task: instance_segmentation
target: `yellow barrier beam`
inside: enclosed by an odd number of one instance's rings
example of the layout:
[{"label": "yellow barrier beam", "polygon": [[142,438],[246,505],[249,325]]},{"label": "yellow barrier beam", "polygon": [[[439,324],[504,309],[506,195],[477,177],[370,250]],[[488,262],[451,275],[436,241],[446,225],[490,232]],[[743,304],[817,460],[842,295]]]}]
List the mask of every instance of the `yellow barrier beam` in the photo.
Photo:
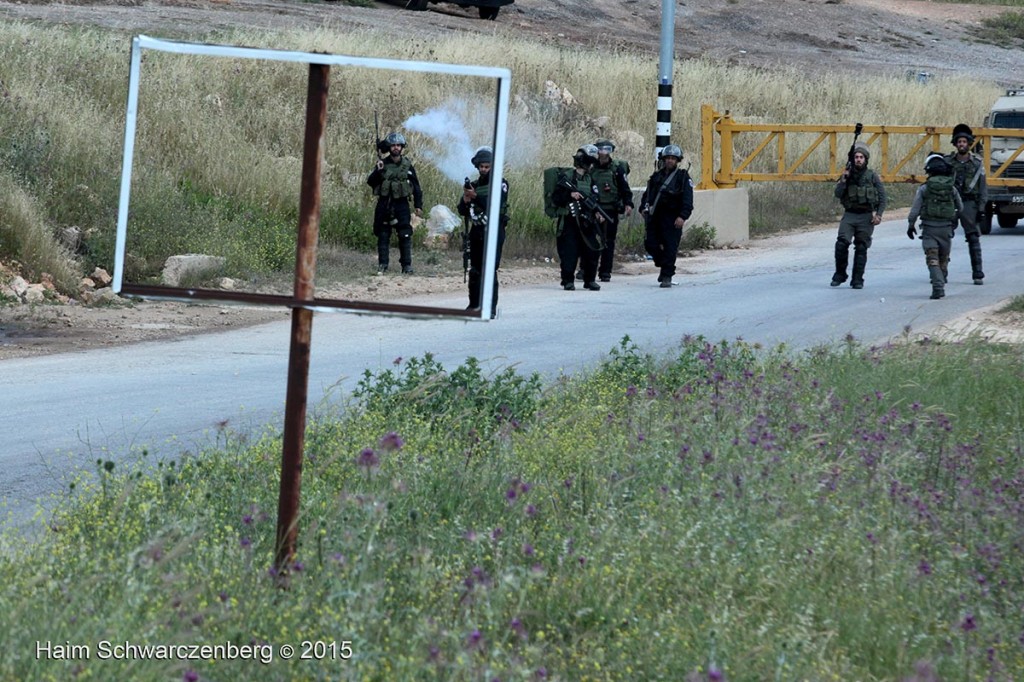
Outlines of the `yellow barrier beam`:
[{"label": "yellow barrier beam", "polygon": [[[837,180],[845,166],[848,146],[840,143],[839,136],[853,136],[855,125],[765,124],[745,124],[736,122],[727,111],[723,114],[706,104],[701,106],[701,179],[698,189],[734,188],[739,181],[825,182]],[[876,145],[871,165],[885,183],[921,183],[926,178],[920,169],[927,153],[942,153],[951,150],[947,142],[953,127],[897,125],[864,126],[862,131],[869,149]],[[984,159],[987,183],[991,186],[1024,187],[1024,178],[1006,176],[1012,162],[1024,155],[1024,129],[975,128],[975,149]],[[1009,158],[992,171],[991,142],[993,137],[1021,140]],[[803,171],[811,156],[828,141],[827,170]],[[741,158],[736,156],[737,138],[743,134],[762,134],[750,153]],[[800,147],[795,134],[818,134],[791,164],[787,162],[787,150]],[[913,142],[909,151],[899,154],[893,141],[906,138]],[[716,133],[720,141],[720,161],[715,171],[714,140]],[[766,151],[774,141],[776,145],[774,159],[768,160]],[[763,170],[754,170],[760,159]]]}]

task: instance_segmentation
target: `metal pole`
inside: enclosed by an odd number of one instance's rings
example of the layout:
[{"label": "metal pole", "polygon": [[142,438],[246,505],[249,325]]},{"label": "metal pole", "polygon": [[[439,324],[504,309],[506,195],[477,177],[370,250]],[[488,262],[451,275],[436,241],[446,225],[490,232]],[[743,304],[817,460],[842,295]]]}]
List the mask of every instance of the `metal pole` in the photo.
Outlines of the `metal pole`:
[{"label": "metal pole", "polygon": [[655,162],[657,164],[661,151],[670,143],[671,129],[672,95],[674,55],[675,0],[662,0],[662,14],[658,87]]},{"label": "metal pole", "polygon": [[310,63],[307,97],[307,106],[297,239],[294,296],[296,303],[293,308],[284,425],[275,563],[275,568],[282,573],[295,555],[300,498],[309,373],[311,331],[313,311],[297,302],[313,301],[321,196],[321,172],[330,66]]}]

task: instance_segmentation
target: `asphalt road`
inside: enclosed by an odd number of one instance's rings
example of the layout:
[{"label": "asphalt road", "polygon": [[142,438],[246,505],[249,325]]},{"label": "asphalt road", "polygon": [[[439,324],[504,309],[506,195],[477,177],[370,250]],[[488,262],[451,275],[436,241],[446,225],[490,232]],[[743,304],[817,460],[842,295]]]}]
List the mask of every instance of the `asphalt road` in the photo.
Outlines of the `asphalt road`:
[{"label": "asphalt road", "polygon": [[[352,388],[365,369],[389,368],[394,360],[431,353],[450,367],[473,355],[493,367],[512,365],[552,377],[590,367],[628,334],[643,349],[671,350],[684,335],[702,335],[713,341],[741,338],[771,346],[781,343],[801,349],[842,339],[848,333],[867,344],[901,335],[907,327],[921,332],[976,309],[1024,293],[1024,226],[983,237],[986,285],[972,286],[966,247],[959,232],[954,245],[946,299],[932,302],[920,243],[907,240],[904,221],[891,221],[877,227],[863,290],[829,286],[834,228],[757,241],[749,249],[725,250],[679,261],[678,287],[659,289],[653,265],[649,276],[617,277],[599,292],[561,290],[554,280],[550,285],[502,291],[499,319],[487,323],[374,317],[327,313],[314,316],[310,408]],[[0,448],[0,500],[7,504],[8,524],[26,527],[40,497],[63,489],[80,468],[93,468],[97,459],[121,460],[146,447],[154,456],[171,457],[214,441],[223,421],[232,431],[250,433],[265,427],[280,429],[285,391],[290,324],[283,321],[246,329],[124,347],[0,362],[0,412],[4,433]],[[443,305],[461,305],[462,296],[430,299]]]}]

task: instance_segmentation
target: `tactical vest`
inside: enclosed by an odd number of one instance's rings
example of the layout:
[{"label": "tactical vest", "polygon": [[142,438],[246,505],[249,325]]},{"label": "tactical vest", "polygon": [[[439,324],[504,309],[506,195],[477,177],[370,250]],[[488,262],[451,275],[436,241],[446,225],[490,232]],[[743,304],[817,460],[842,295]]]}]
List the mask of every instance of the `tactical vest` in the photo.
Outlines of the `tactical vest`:
[{"label": "tactical vest", "polygon": [[[576,187],[578,192],[585,196],[591,196],[593,184],[591,173],[586,173],[581,177],[577,175],[574,169],[568,169],[568,173],[564,176]],[[556,214],[559,218],[570,214],[569,206],[560,206],[555,209]]]},{"label": "tactical vest", "polygon": [[954,185],[960,193],[963,200],[973,200],[978,199],[981,181],[980,177],[969,190],[968,187],[974,179],[982,162],[971,154],[966,161],[959,161],[956,154],[951,154],[945,157],[952,167],[953,171]]},{"label": "tactical vest", "polygon": [[873,182],[875,175],[871,169],[866,168],[862,171],[851,175],[847,182],[846,189],[841,199],[842,206],[847,210],[862,211],[874,211],[878,205],[879,199],[878,192]]},{"label": "tactical vest", "polygon": [[[483,212],[487,210],[487,206],[490,190],[490,181],[486,184],[481,185],[477,184],[479,181],[472,183],[476,192],[476,199],[474,202],[474,209]],[[507,210],[507,201],[502,201],[499,208],[499,215],[502,217],[506,216]]]},{"label": "tactical vest", "polygon": [[412,184],[409,176],[412,169],[412,163],[403,156],[398,163],[385,162],[382,172],[383,178],[381,184],[374,189],[374,195],[396,199],[402,199],[410,197],[413,193]]},{"label": "tactical vest", "polygon": [[954,176],[930,176],[924,185],[923,202],[921,212],[922,219],[939,222],[950,221],[956,216],[956,209],[953,194]]},{"label": "tactical vest", "polygon": [[613,159],[606,168],[598,165],[593,166],[590,173],[594,183],[598,189],[598,202],[604,208],[612,207],[617,212],[622,211],[623,203],[619,196],[617,177],[620,173],[624,176],[629,174],[629,167],[627,162]]}]

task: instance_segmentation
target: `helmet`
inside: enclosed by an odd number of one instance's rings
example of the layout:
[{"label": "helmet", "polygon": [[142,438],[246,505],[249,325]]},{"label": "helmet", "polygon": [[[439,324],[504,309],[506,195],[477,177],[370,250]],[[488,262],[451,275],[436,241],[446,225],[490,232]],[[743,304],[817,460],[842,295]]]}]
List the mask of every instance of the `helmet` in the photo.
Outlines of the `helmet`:
[{"label": "helmet", "polygon": [[587,144],[579,147],[573,158],[577,162],[589,166],[597,163],[598,150],[595,145]]},{"label": "helmet", "polygon": [[597,148],[599,152],[610,153],[614,151],[616,147],[615,147],[614,143],[609,140],[605,139],[601,139],[594,143]]},{"label": "helmet", "polygon": [[854,143],[853,148],[854,153],[860,153],[864,155],[866,161],[870,160],[870,151],[867,145],[862,142],[858,141]]},{"label": "helmet", "polygon": [[483,146],[478,148],[471,160],[471,162],[475,167],[479,167],[482,163],[493,163],[493,152],[490,146]]},{"label": "helmet", "polygon": [[680,161],[682,160],[683,154],[681,148],[677,145],[671,144],[665,147],[664,147],[660,154],[661,158],[669,157],[673,157]]},{"label": "helmet", "polygon": [[974,138],[972,129],[967,124],[960,123],[955,126],[952,135],[951,142],[954,146],[958,139],[962,137],[967,139],[969,144],[973,144]]},{"label": "helmet", "polygon": [[384,139],[388,146],[399,145],[403,147],[406,146],[406,138],[401,133],[393,132],[387,135]]},{"label": "helmet", "polygon": [[925,172],[930,175],[948,175],[952,173],[952,168],[948,161],[940,154],[933,153],[928,156],[924,165]]}]

